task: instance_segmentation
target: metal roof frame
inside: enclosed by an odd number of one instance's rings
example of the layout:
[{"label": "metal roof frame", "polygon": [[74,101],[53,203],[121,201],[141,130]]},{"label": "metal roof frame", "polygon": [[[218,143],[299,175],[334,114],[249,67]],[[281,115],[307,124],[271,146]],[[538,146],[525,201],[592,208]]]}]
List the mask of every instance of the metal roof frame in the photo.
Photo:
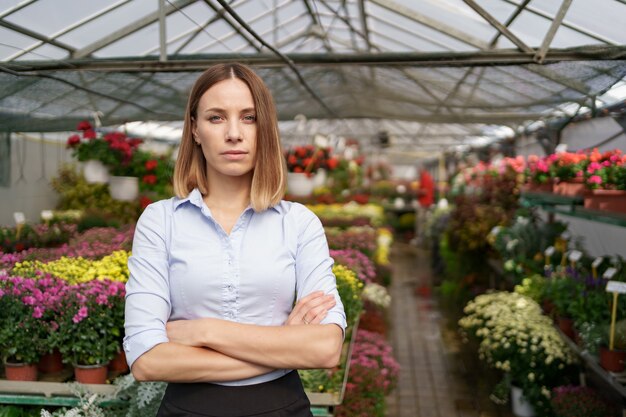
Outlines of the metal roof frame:
[{"label": "metal roof frame", "polygon": [[[105,108],[104,121],[115,122],[124,119],[120,111],[133,109],[127,117],[171,120],[193,76],[214,62],[240,61],[250,64],[268,78],[282,119],[290,119],[297,110],[313,117],[359,118],[380,117],[436,123],[499,123],[515,126],[533,118],[560,117],[564,103],[594,106],[596,98],[626,75],[626,39],[618,32],[585,26],[580,3],[564,0],[550,7],[527,0],[426,0],[417,3],[406,0],[307,0],[289,1],[267,0],[158,0],[159,8],[147,8],[144,15],[131,16],[115,30],[80,44],[69,35],[93,26],[111,13],[139,7],[142,0],[121,0],[105,6],[94,6],[65,27],[46,34],[44,22],[19,19],[30,10],[45,10],[40,0],[27,0],[0,12],[0,29],[20,37],[19,43],[6,42],[5,47],[19,50],[0,57],[0,130],[21,128],[52,129]],[[158,34],[140,56],[105,56],[111,48],[149,30]],[[615,13],[603,16],[609,23],[626,17],[626,0],[600,0]],[[540,37],[527,35],[518,22],[531,16],[546,24]],[[557,29],[563,27],[589,42],[565,47],[552,46],[564,42]],[[65,84],[58,94],[41,99],[37,106],[31,103],[37,92],[49,89],[52,82]],[[180,17],[190,27],[178,27],[174,34],[167,33],[173,17]],[[74,109],[54,108],[55,102],[66,103],[71,99]],[[23,103],[32,113],[21,114],[15,103]],[[472,19],[468,26],[450,23],[468,17]],[[223,21],[228,29],[216,33],[214,26]],[[510,41],[517,49],[497,45]],[[428,135],[428,130],[422,126],[416,134]],[[390,105],[397,105],[397,113],[389,110]],[[193,16],[187,10],[204,11]],[[115,86],[103,92],[101,85]],[[50,59],[39,59],[52,52]]]}]

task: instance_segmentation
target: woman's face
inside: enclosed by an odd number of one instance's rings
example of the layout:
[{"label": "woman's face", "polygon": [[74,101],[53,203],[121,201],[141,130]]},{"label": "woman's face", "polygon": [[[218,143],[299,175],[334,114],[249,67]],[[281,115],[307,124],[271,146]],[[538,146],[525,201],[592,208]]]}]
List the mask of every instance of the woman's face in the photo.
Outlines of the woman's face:
[{"label": "woman's face", "polygon": [[247,85],[239,79],[231,78],[220,82],[214,85],[205,92],[200,99],[193,127],[194,140],[200,144],[207,163],[207,171],[209,178],[219,176],[239,177],[244,176],[251,176],[255,164],[256,148],[256,113],[252,95]]}]

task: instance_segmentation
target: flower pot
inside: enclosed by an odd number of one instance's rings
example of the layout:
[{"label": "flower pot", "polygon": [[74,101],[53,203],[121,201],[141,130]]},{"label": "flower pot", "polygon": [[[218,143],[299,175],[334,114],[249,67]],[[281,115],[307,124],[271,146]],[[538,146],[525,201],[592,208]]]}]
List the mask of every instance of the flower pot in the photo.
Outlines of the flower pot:
[{"label": "flower pot", "polygon": [[109,363],[108,367],[110,371],[124,373],[129,371],[129,369],[126,358],[125,352],[121,349],[116,355]]},{"label": "flower pot", "polygon": [[14,363],[6,362],[5,365],[5,372],[7,380],[20,381],[37,381],[37,365],[35,364]]},{"label": "flower pot", "polygon": [[287,177],[288,183],[288,193],[296,197],[303,197],[310,196],[314,188],[314,183],[313,178],[304,173],[297,173],[289,172]]},{"label": "flower pot", "polygon": [[558,316],[557,323],[559,328],[563,333],[564,334],[572,340],[575,340],[576,334],[576,332],[574,328],[574,320],[568,317],[562,317]]},{"label": "flower pot", "polygon": [[554,185],[554,193],[561,195],[572,197],[582,196],[585,194],[586,188],[582,178],[576,178],[560,182]]},{"label": "flower pot", "polygon": [[115,176],[111,176],[109,180],[109,191],[112,198],[117,200],[124,201],[132,201],[138,199],[139,189],[138,177]]},{"label": "flower pot", "polygon": [[89,160],[84,163],[83,170],[83,175],[85,179],[89,183],[107,183],[109,180],[109,171],[107,167],[101,162],[97,160]]},{"label": "flower pot", "polygon": [[519,417],[532,417],[536,416],[534,408],[527,399],[523,396],[523,392],[521,388],[513,385],[511,387],[511,400],[512,410],[515,415]]},{"label": "flower pot", "polygon": [[103,365],[74,365],[74,371],[75,381],[86,384],[103,384],[106,382],[108,371],[107,364]]},{"label": "flower pot", "polygon": [[60,352],[55,349],[52,353],[44,354],[40,359],[38,365],[38,370],[43,373],[53,373],[62,371],[64,367],[62,361],[62,357]]},{"label": "flower pot", "polygon": [[626,350],[611,350],[605,346],[601,346],[599,353],[599,360],[601,367],[608,371],[618,373],[623,372],[625,368],[626,354]]},{"label": "flower pot", "polygon": [[584,205],[585,208],[595,210],[602,210],[621,213],[626,213],[626,191],[622,190],[613,190],[597,189],[585,194]]}]

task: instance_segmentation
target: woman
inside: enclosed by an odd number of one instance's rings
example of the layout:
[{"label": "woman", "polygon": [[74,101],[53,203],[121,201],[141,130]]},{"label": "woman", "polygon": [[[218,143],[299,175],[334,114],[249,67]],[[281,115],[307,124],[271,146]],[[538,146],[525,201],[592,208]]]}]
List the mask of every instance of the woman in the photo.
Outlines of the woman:
[{"label": "woman", "polygon": [[259,77],[247,67],[238,63],[212,66],[199,77],[191,91],[185,115],[184,129],[174,174],[175,197],[149,205],[138,221],[129,265],[130,275],[127,288],[124,348],[133,374],[140,381],[156,380],[169,382],[158,416],[310,416],[310,406],[295,369],[330,368],[338,363],[346,324],[344,310],[338,295],[325,235],[319,219],[301,204],[283,201],[286,171],[278,134],[276,112],[270,92]]}]

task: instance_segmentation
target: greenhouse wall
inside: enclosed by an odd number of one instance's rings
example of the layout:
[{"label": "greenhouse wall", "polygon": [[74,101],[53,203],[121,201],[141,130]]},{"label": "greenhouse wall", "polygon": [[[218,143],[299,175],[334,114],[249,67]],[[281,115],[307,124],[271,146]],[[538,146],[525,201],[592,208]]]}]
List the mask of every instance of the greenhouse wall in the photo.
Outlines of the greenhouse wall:
[{"label": "greenhouse wall", "polygon": [[41,210],[54,209],[57,201],[57,195],[50,185],[50,181],[57,173],[62,164],[73,160],[65,147],[65,141],[56,140],[55,135],[23,134],[12,134],[10,141],[10,161],[2,159],[2,165],[9,163],[9,173],[8,184],[0,184],[0,225],[15,225],[13,213],[18,212],[23,212],[27,222],[39,222]]}]

